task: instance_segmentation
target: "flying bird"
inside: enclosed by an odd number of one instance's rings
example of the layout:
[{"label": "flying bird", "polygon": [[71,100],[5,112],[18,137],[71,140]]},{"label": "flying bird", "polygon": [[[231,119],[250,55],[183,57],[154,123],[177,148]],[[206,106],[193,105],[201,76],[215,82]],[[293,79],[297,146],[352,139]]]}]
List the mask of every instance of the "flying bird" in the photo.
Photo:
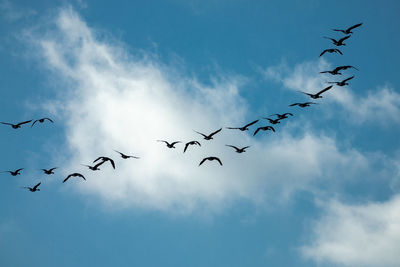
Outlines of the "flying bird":
[{"label": "flying bird", "polygon": [[42,118],[34,121],[31,126],[32,128],[34,126],[36,122],[42,123],[46,120],[51,121],[49,122],[53,123],[55,122],[51,119],[46,117],[47,118]]},{"label": "flying bird", "polygon": [[11,174],[13,176],[15,176],[20,175],[20,171],[24,169],[25,168],[21,168],[19,169],[18,169],[14,171],[3,171],[3,173],[7,172]]},{"label": "flying bird", "polygon": [[340,51],[341,50],[334,48],[330,48],[332,49],[325,49],[320,55],[320,57],[326,53],[326,52],[331,53],[338,53],[342,55],[344,54]]},{"label": "flying bird", "polygon": [[53,170],[57,169],[57,167],[52,168],[47,170],[48,169],[40,169],[43,170],[44,173],[48,175],[54,174]]},{"label": "flying bird", "polygon": [[127,155],[123,153],[116,150],[113,150],[116,152],[120,154],[123,159],[129,159],[130,158],[139,159],[140,157],[133,156]]},{"label": "flying bird", "polygon": [[282,120],[280,118],[276,119],[265,118],[263,119],[267,119],[271,124],[276,124],[280,123],[279,120]]},{"label": "flying bird", "polygon": [[270,130],[274,132],[275,132],[275,129],[271,126],[263,126],[265,127],[260,127],[256,129],[256,130],[253,134],[254,137],[260,130],[265,131]]},{"label": "flying bird", "polygon": [[235,152],[240,153],[246,152],[245,150],[251,146],[246,146],[242,148],[239,148],[235,146],[231,145],[227,145],[225,146],[231,147],[235,149]]},{"label": "flying bird", "polygon": [[313,99],[315,99],[322,98],[321,94],[332,88],[334,86],[330,85],[332,86],[329,86],[325,88],[319,92],[315,94],[308,93],[300,91],[300,92],[309,96]]},{"label": "flying bird", "polygon": [[113,160],[111,158],[102,156],[103,157],[99,157],[95,160],[92,162],[94,163],[100,160],[102,161],[93,167],[96,168],[101,165],[107,161],[109,161],[113,168],[114,170],[115,168],[115,164]]},{"label": "flying bird", "polygon": [[333,29],[333,31],[337,31],[341,32],[345,34],[351,34],[354,32],[350,31],[358,27],[359,27],[364,23],[360,23],[355,25],[354,25],[350,27],[345,30],[341,29]]},{"label": "flying bird", "polygon": [[288,106],[296,106],[296,105],[302,108],[310,106],[312,104],[316,104],[318,103],[310,102],[307,102],[303,103],[294,103]]},{"label": "flying bird", "polygon": [[80,165],[88,167],[90,170],[95,171],[100,170],[98,167],[104,163],[106,161],[101,161],[103,162],[97,163],[97,164],[93,166],[82,164]]},{"label": "flying bird", "polygon": [[21,127],[21,125],[28,123],[29,123],[33,120],[28,120],[30,121],[26,121],[15,124],[10,123],[6,122],[1,122],[1,124],[9,125],[14,129],[22,128]]},{"label": "flying bird", "polygon": [[244,131],[249,130],[248,127],[258,122],[260,120],[256,120],[250,123],[245,125],[246,126],[240,127],[225,127],[228,129],[237,129],[241,131]]},{"label": "flying bird", "polygon": [[272,116],[276,115],[278,118],[280,120],[288,118],[287,116],[289,115],[292,116],[294,115],[291,113],[284,113],[282,114],[273,114],[269,115]]},{"label": "flying bird", "polygon": [[214,160],[218,161],[221,166],[223,165],[221,161],[218,157],[216,157],[210,156],[212,157],[207,157],[202,160],[199,165],[199,166],[203,164],[206,160],[212,161]]},{"label": "flying bird", "polygon": [[164,142],[167,146],[169,148],[175,148],[175,144],[180,143],[181,143],[181,141],[177,141],[170,143],[166,141],[162,140],[156,140],[159,142]]},{"label": "flying bird", "polygon": [[33,192],[40,191],[40,189],[38,187],[40,186],[41,182],[40,182],[33,187],[34,188],[30,187],[24,187],[22,188],[26,188],[30,191]]},{"label": "flying bird", "polygon": [[86,179],[82,174],[78,173],[71,173],[73,174],[69,174],[63,181],[64,184],[69,178],[74,177],[80,177],[84,179],[85,181]]},{"label": "flying bird", "polygon": [[185,153],[185,152],[187,149],[189,145],[196,145],[201,146],[201,144],[197,141],[191,141],[187,143],[186,142],[183,153]]},{"label": "flying bird", "polygon": [[338,86],[343,86],[348,85],[350,84],[346,82],[354,78],[355,77],[354,75],[346,79],[339,82],[329,82],[327,83],[336,84]]},{"label": "flying bird", "polygon": [[330,39],[333,43],[334,45],[339,46],[344,46],[347,44],[343,43],[346,39],[350,38],[351,35],[348,35],[338,40],[328,37],[323,36],[325,37],[323,38]]},{"label": "flying bird", "polygon": [[204,138],[205,140],[209,140],[213,139],[213,135],[214,135],[221,131],[223,129],[221,128],[216,131],[208,135],[206,135],[202,133],[195,131],[196,133],[201,134]]},{"label": "flying bird", "polygon": [[348,65],[344,66],[340,66],[335,68],[335,69],[331,71],[327,70],[329,71],[323,71],[319,73],[328,73],[332,75],[341,75],[343,74],[338,71],[343,70],[345,70],[351,68],[355,68],[353,69],[359,70],[356,67]]}]

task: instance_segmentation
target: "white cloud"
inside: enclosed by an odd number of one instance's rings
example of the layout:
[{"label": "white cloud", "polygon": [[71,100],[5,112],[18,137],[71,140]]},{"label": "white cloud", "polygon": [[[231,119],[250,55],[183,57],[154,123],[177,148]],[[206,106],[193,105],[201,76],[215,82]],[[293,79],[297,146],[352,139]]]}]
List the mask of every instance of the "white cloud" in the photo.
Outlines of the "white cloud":
[{"label": "white cloud", "polygon": [[[329,103],[339,103],[347,114],[346,118],[350,118],[353,123],[359,123],[368,122],[388,124],[393,122],[400,123],[400,94],[388,86],[384,86],[372,91],[368,91],[365,95],[361,96],[354,93],[350,86],[342,87],[335,87],[323,94],[323,101]],[[339,81],[351,76],[344,74],[340,76],[324,75],[318,72],[334,69],[331,64],[322,58],[317,61],[311,61],[298,64],[291,68],[284,61],[279,65],[266,68],[263,72],[264,78],[282,83],[284,87],[294,90],[316,93],[329,85],[327,81]],[[357,72],[355,75],[357,80]]]},{"label": "white cloud", "polygon": [[[208,133],[224,126],[239,126],[255,118],[248,118],[246,101],[238,94],[243,78],[230,75],[216,74],[210,85],[206,85],[193,78],[181,74],[171,66],[164,65],[146,54],[140,57],[129,55],[119,46],[97,34],[71,8],[61,9],[53,29],[37,32],[32,36],[42,52],[44,65],[52,72],[52,78],[56,73],[60,93],[56,103],[64,103],[57,110],[57,114],[61,113],[66,124],[67,169],[64,173],[82,171],[88,178],[87,182],[75,181],[68,182],[63,188],[77,187],[80,192],[97,196],[109,205],[116,207],[140,207],[181,213],[202,210],[217,210],[230,205],[233,200],[243,199],[259,203],[271,200],[286,201],[296,190],[314,190],[321,181],[326,184],[335,183],[339,178],[353,179],[357,170],[366,169],[368,160],[358,152],[352,149],[339,150],[334,139],[326,136],[315,135],[305,130],[303,134],[292,136],[290,126],[278,129],[277,133],[261,133],[261,139],[241,132],[223,129],[212,141],[205,141],[192,130]],[[98,172],[84,171],[79,164],[88,164],[100,155],[108,155],[117,160],[117,170],[112,170],[106,165]],[[202,147],[192,147],[183,155],[183,144],[176,149],[168,149],[156,139],[189,141],[200,140]],[[203,166],[197,167],[202,157],[211,155],[219,156],[224,164],[222,168],[214,162],[206,162]],[[236,154],[224,144],[252,145],[246,154]],[[119,160],[113,149],[140,156],[140,160]],[[49,105],[49,111],[54,111],[54,105]]]},{"label": "white cloud", "polygon": [[361,205],[347,205],[336,201],[332,201],[325,206],[325,213],[322,218],[315,223],[313,229],[313,240],[310,244],[302,248],[302,252],[305,257],[320,263],[330,262],[347,266],[398,266],[400,261],[400,195],[397,195],[386,202],[378,203],[369,203]]}]

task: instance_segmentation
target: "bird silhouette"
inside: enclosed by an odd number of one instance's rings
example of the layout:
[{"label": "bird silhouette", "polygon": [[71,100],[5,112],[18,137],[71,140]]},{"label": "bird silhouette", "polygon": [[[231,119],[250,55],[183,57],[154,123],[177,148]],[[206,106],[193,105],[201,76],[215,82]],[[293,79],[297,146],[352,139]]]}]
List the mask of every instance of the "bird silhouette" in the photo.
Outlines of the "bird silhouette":
[{"label": "bird silhouette", "polygon": [[321,94],[332,88],[334,86],[329,86],[327,87],[315,94],[308,93],[300,91],[300,92],[309,96],[313,99],[315,99],[322,98]]},{"label": "bird silhouette", "polygon": [[71,173],[73,174],[69,174],[63,181],[64,184],[69,178],[74,177],[80,177],[84,179],[86,182],[86,179],[82,174],[78,173]]},{"label": "bird silhouette", "polygon": [[265,131],[270,130],[274,132],[275,132],[275,129],[271,126],[263,126],[265,127],[260,127],[256,129],[256,130],[253,134],[254,137],[260,130]]},{"label": "bird silhouette", "polygon": [[26,188],[30,191],[33,192],[40,191],[40,189],[38,187],[40,186],[41,182],[40,182],[33,187],[24,187],[22,188]]},{"label": "bird silhouette", "polygon": [[231,147],[235,149],[235,152],[240,153],[246,152],[245,150],[251,146],[246,146],[242,148],[239,148],[235,146],[231,145],[227,145],[225,146]]},{"label": "bird silhouette", "polygon": [[328,73],[332,75],[342,75],[342,73],[338,72],[341,70],[345,70],[350,68],[354,68],[354,69],[358,70],[357,68],[349,65],[345,65],[347,66],[341,66],[337,67],[331,71],[323,71],[319,73]]},{"label": "bird silhouette", "polygon": [[258,122],[260,120],[256,120],[250,123],[245,125],[246,126],[240,127],[225,127],[228,129],[237,129],[241,131],[244,131],[249,130],[248,127]]},{"label": "bird silhouette", "polygon": [[281,119],[280,118],[276,119],[265,118],[263,119],[267,119],[270,123],[274,125],[280,123],[279,119],[280,121]]},{"label": "bird silhouette", "polygon": [[185,152],[187,149],[189,145],[196,145],[201,146],[201,144],[197,141],[191,141],[187,143],[186,142],[183,153],[185,153]]},{"label": "bird silhouette", "polygon": [[20,126],[27,123],[29,123],[33,120],[30,120],[26,121],[15,124],[10,123],[6,122],[1,122],[1,124],[8,125],[10,125],[13,129],[17,129],[22,127]]},{"label": "bird silhouette", "polygon": [[223,129],[221,128],[216,131],[208,135],[206,135],[202,133],[195,131],[196,133],[201,134],[204,138],[205,140],[209,140],[213,139],[213,135],[214,135],[221,131]]},{"label": "bird silhouette", "polygon": [[141,157],[127,155],[123,153],[116,150],[113,150],[116,152],[120,154],[123,159],[128,159],[131,158],[138,159]]},{"label": "bird silhouette", "polygon": [[57,169],[57,167],[52,168],[47,170],[48,169],[40,169],[43,170],[44,173],[48,175],[54,174],[53,170]]},{"label": "bird silhouette", "polygon": [[344,54],[340,51],[341,50],[334,48],[330,48],[332,49],[325,49],[320,55],[320,57],[326,53],[328,52],[329,53],[338,53],[342,55]]},{"label": "bird silhouette", "polygon": [[345,34],[351,34],[354,32],[350,31],[358,27],[359,27],[364,23],[360,23],[355,25],[354,25],[350,27],[345,30],[341,29],[333,29],[333,31],[337,31],[341,32]]},{"label": "bird silhouette", "polygon": [[346,39],[350,38],[351,35],[348,35],[338,40],[328,37],[323,36],[325,37],[323,38],[330,39],[333,43],[334,45],[339,46],[344,46],[347,44],[343,43]]},{"label": "bird silhouette", "polygon": [[310,106],[312,104],[316,104],[318,103],[310,102],[307,102],[303,103],[294,103],[288,106],[296,106],[296,105],[302,108]]},{"label": "bird silhouette", "polygon": [[181,143],[181,141],[177,141],[170,143],[166,141],[162,140],[156,140],[159,142],[164,142],[168,148],[175,148],[175,144],[180,143]]},{"label": "bird silhouette", "polygon": [[288,118],[287,116],[289,115],[292,116],[294,115],[291,113],[284,113],[282,114],[273,114],[269,115],[272,116],[276,115],[278,118],[280,120]]},{"label": "bird silhouette", "polygon": [[20,175],[20,171],[24,169],[25,168],[21,168],[19,169],[18,169],[14,171],[3,171],[3,173],[7,172],[11,174],[13,176],[15,176]]},{"label": "bird silhouette", "polygon": [[100,162],[93,166],[82,164],[80,165],[88,167],[90,170],[95,171],[100,170],[98,167],[104,163],[106,161],[101,161],[103,162]]},{"label": "bird silhouette", "polygon": [[34,121],[31,126],[32,128],[34,126],[36,122],[42,123],[46,120],[51,121],[49,122],[53,123],[55,122],[51,119],[46,117],[47,118],[42,118]]},{"label": "bird silhouette", "polygon": [[95,160],[92,162],[94,163],[100,160],[102,161],[100,162],[96,165],[94,167],[96,168],[101,165],[107,161],[109,161],[113,168],[114,170],[115,168],[115,163],[111,158],[102,156],[103,157],[99,157]]},{"label": "bird silhouette", "polygon": [[221,161],[218,157],[210,156],[212,157],[207,157],[202,160],[199,164],[200,167],[206,160],[212,161],[214,160],[218,161],[221,166],[223,165]]},{"label": "bird silhouette", "polygon": [[350,84],[346,82],[354,78],[356,76],[352,76],[348,78],[339,82],[329,82],[327,83],[336,84],[338,86],[343,86],[348,85]]}]

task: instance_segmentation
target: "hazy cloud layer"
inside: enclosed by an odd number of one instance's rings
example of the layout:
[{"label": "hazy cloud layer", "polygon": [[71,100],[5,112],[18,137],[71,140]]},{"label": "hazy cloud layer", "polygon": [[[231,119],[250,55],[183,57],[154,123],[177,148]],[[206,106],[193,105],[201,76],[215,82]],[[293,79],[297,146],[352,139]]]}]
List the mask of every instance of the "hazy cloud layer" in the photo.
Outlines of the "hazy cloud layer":
[{"label": "hazy cloud layer", "polygon": [[356,205],[348,205],[335,201],[330,202],[324,206],[325,214],[313,225],[313,241],[309,245],[302,248],[302,252],[304,256],[320,263],[327,262],[339,264],[346,266],[398,266],[400,259],[400,195],[398,195],[385,202],[379,203],[371,203]]}]

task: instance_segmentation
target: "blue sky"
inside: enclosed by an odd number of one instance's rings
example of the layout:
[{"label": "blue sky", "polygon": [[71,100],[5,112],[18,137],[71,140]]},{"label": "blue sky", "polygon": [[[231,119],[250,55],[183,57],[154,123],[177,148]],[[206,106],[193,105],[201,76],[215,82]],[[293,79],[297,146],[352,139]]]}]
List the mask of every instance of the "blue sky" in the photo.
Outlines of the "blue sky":
[{"label": "blue sky", "polygon": [[[50,116],[55,124],[27,125],[17,130],[1,124],[2,151],[0,171],[25,168],[19,177],[1,173],[0,266],[343,266],[395,266],[400,260],[400,152],[398,146],[400,116],[399,69],[396,64],[400,59],[398,30],[400,5],[395,1],[337,1],[330,3],[314,0],[298,1],[130,1],[13,1],[1,0],[0,5],[0,55],[1,121],[16,122]],[[360,22],[364,22],[346,42],[342,56],[329,54],[319,58],[320,51],[333,46],[322,36],[341,37],[331,28],[345,28]],[[354,74],[349,86],[330,90],[310,108],[287,107],[291,103],[309,100],[297,91],[317,92],[327,86],[326,82],[339,80]],[[268,124],[261,117],[290,111],[295,115],[276,126],[276,133],[266,132],[252,136],[254,128]],[[257,119],[261,121],[247,133],[224,129],[211,141],[202,140],[193,130],[207,133],[223,127],[243,125]],[[99,172],[92,172],[81,165],[90,163],[101,154],[116,160],[116,171],[105,164]],[[165,147],[156,139],[189,141],[200,140],[202,147],[190,147],[184,155],[180,144],[174,151]],[[360,71],[348,70],[340,77],[317,73],[340,65],[355,65]],[[222,168],[211,162],[198,167],[201,158],[212,155],[219,156],[225,164]],[[62,185],[62,180],[71,172],[82,172],[88,181],[73,179]],[[122,160],[113,149],[140,156],[140,160]],[[237,154],[224,145],[251,146],[245,154]],[[40,192],[32,193],[20,187],[33,185],[42,181]],[[38,169],[57,167],[55,175],[46,176]]]}]

